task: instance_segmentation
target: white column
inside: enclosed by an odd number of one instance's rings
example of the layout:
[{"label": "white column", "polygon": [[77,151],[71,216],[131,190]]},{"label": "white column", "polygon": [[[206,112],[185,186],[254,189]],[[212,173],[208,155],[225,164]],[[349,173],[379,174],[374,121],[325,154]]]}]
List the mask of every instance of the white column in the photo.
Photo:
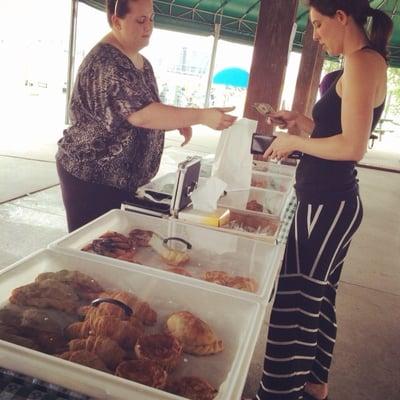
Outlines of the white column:
[{"label": "white column", "polygon": [[65,119],[65,124],[69,124],[69,117],[68,113],[70,100],[73,86],[75,56],[76,48],[76,36],[77,26],[78,4],[78,0],[71,0],[71,7],[70,30],[69,44],[68,59],[67,84],[66,91],[66,96]]},{"label": "white column", "polygon": [[216,23],[214,27],[214,40],[211,58],[210,65],[208,81],[206,95],[204,106],[207,107],[205,108],[209,107],[210,93],[211,91],[212,81],[214,74],[215,63],[217,51],[218,43],[220,36],[221,23]]}]

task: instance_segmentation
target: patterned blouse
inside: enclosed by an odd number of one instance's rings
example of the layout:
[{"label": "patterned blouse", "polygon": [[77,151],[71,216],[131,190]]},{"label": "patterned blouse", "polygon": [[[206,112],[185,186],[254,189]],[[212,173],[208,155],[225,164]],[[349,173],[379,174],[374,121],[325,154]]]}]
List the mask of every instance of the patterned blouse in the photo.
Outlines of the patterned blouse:
[{"label": "patterned blouse", "polygon": [[164,131],[135,127],[127,121],[128,116],[153,102],[159,102],[158,89],[153,70],[148,60],[144,59],[144,70],[137,69],[128,57],[115,47],[105,43],[99,43],[86,56],[79,69],[70,104],[71,126],[63,132],[63,137],[59,140],[56,158],[67,171],[74,176],[87,182],[107,185],[133,193],[140,186],[150,181],[157,174],[164,144]]}]

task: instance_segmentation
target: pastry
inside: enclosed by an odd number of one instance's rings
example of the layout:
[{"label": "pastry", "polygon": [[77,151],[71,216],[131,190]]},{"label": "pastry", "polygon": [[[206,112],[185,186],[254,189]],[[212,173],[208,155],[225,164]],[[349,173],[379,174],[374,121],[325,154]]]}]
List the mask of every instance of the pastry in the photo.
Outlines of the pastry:
[{"label": "pastry", "polygon": [[135,244],[136,245],[140,247],[147,247],[149,246],[149,242],[153,234],[153,232],[151,231],[139,229],[134,229],[129,232],[129,237]]},{"label": "pastry", "polygon": [[184,377],[180,379],[169,384],[167,390],[171,393],[193,400],[212,400],[217,395],[218,391],[213,387],[209,383],[202,379],[197,377],[190,376],[188,377]]},{"label": "pastry", "polygon": [[25,285],[14,289],[9,300],[13,304],[37,307],[40,308],[52,308],[70,313],[74,313],[79,305],[79,298],[72,287],[55,279],[43,279],[36,282]]},{"label": "pastry", "polygon": [[112,370],[115,370],[116,366],[121,363],[125,356],[125,352],[118,344],[118,343],[111,339],[106,337],[96,336],[90,336],[85,339],[76,339],[69,341],[68,346],[70,351],[85,350],[96,354],[106,365],[106,366]]},{"label": "pastry", "polygon": [[177,338],[182,344],[184,352],[196,355],[208,355],[217,353],[223,351],[223,344],[206,322],[203,321],[188,311],[182,311],[171,314],[166,323],[166,331]]},{"label": "pastry", "polygon": [[[157,320],[157,314],[155,310],[153,310],[147,302],[140,301],[134,294],[124,291],[107,291],[99,294],[99,297],[104,298],[109,298],[117,300],[125,304],[132,309],[134,317],[140,320],[143,324],[151,326],[155,324]],[[85,315],[87,312],[92,313],[97,313],[97,315],[108,315],[123,316],[124,314],[123,310],[119,307],[108,303],[102,303],[96,309],[100,311],[93,311],[93,307],[82,307],[79,311],[80,313]]]},{"label": "pastry", "polygon": [[75,323],[67,327],[66,334],[69,338],[87,338],[89,335],[106,337],[114,340],[124,349],[129,350],[133,348],[138,338],[143,335],[144,331],[143,327],[140,321],[132,317],[127,320],[122,320],[112,316],[99,316],[99,317],[87,319],[83,322]]},{"label": "pastry", "polygon": [[232,276],[223,271],[209,271],[204,273],[203,279],[209,282],[217,283],[221,285],[238,289],[250,292],[256,292],[258,287],[257,283],[254,279],[241,276]]},{"label": "pastry", "polygon": [[60,354],[59,357],[65,360],[73,362],[92,368],[106,372],[111,372],[107,368],[103,361],[95,354],[85,350],[79,350],[77,351],[70,351]]},{"label": "pastry", "polygon": [[90,276],[78,271],[61,270],[57,272],[50,272],[39,274],[35,280],[37,283],[46,279],[54,279],[59,281],[65,284],[72,286],[76,293],[81,299],[90,300],[96,298],[98,293],[104,290],[98,282],[97,282]]},{"label": "pastry", "polygon": [[125,361],[118,365],[115,374],[117,376],[137,382],[145,385],[160,389],[162,389],[165,387],[167,379],[167,372],[159,365],[156,362],[148,360],[133,360],[131,361]]},{"label": "pastry", "polygon": [[180,359],[182,351],[182,347],[179,341],[173,336],[166,334],[155,334],[153,335],[143,336],[139,338],[135,346],[135,354],[139,360],[151,360],[156,362],[169,372],[175,369]]}]

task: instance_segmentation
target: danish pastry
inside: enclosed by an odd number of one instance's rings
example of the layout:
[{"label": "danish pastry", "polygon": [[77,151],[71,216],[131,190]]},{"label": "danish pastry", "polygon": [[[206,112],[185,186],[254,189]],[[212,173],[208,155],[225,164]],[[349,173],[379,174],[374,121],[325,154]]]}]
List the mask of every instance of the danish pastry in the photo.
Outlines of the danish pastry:
[{"label": "danish pastry", "polygon": [[175,369],[180,359],[182,351],[182,347],[177,338],[167,334],[155,334],[153,335],[143,336],[139,338],[135,346],[135,353],[138,359],[151,360],[156,362],[169,372]]}]

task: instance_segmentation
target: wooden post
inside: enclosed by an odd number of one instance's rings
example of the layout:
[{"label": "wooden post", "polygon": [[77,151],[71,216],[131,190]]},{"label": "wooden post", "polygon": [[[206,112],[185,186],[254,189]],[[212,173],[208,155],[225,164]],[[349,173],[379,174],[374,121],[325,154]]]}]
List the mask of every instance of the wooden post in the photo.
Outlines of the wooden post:
[{"label": "wooden post", "polygon": [[265,125],[259,115],[252,107],[253,103],[258,102],[266,102],[276,109],[280,105],[289,51],[291,30],[295,21],[297,8],[298,4],[298,0],[260,0],[260,10],[254,46],[254,49],[246,100],[244,113],[244,117],[260,120],[257,128],[258,132],[271,135],[274,128]]},{"label": "wooden post", "polygon": [[308,24],[304,39],[300,66],[296,84],[295,94],[292,109],[310,117],[317,95],[320,79],[324,58],[322,48],[318,43],[313,40],[313,29],[312,25],[309,21]]}]

